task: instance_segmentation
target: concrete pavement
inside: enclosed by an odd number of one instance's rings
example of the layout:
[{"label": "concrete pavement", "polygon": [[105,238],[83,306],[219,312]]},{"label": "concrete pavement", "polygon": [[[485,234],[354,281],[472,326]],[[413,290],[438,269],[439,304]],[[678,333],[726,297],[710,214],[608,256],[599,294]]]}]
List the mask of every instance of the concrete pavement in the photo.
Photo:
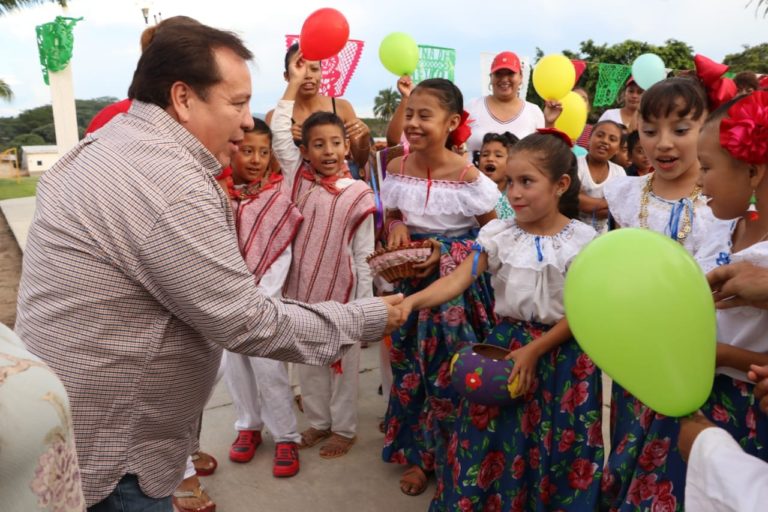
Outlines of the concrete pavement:
[{"label": "concrete pavement", "polygon": [[36,196],[31,196],[0,201],[0,207],[22,251],[25,249],[28,231],[34,216],[36,200]]},{"label": "concrete pavement", "polygon": [[[241,511],[275,511],[292,512],[311,511],[346,512],[425,511],[436,486],[432,480],[428,489],[422,496],[412,497],[401,494],[398,481],[403,467],[381,462],[383,436],[378,429],[378,424],[384,414],[385,402],[376,392],[380,382],[378,348],[374,343],[368,348],[362,350],[360,376],[359,421],[357,442],[345,457],[329,460],[318,457],[319,446],[300,451],[301,470],[297,476],[287,479],[275,479],[271,473],[274,444],[270,436],[266,435],[253,460],[246,464],[232,463],[228,458],[228,449],[235,438],[233,406],[223,382],[218,385],[205,411],[201,439],[201,448],[218,459],[219,466],[213,476],[200,478],[216,503],[218,512]],[[297,412],[300,431],[307,427],[306,421],[301,413]]]}]

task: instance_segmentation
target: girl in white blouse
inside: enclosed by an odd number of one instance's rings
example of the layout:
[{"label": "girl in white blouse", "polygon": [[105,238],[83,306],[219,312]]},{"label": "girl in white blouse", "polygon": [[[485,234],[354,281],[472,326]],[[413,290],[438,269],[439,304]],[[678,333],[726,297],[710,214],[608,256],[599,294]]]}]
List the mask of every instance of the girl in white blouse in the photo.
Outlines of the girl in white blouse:
[{"label": "girl in white blouse", "polygon": [[[768,91],[760,91],[725,104],[712,113],[705,124],[698,139],[698,155],[701,166],[703,191],[715,216],[721,219],[734,219],[729,252],[718,259],[721,264],[745,261],[764,267],[768,266],[768,214],[760,211],[768,202],[768,168]],[[760,410],[754,395],[754,384],[746,377],[751,364],[768,365],[768,311],[748,306],[741,306],[717,310],[718,342],[716,355],[717,373],[710,398],[702,410],[714,423],[728,431],[747,453],[768,461],[768,418]],[[716,294],[716,301],[726,298]]]},{"label": "girl in white blouse", "polygon": [[511,392],[524,398],[507,407],[481,406],[462,398],[439,483],[431,510],[445,510],[454,508],[506,510],[531,509],[541,502],[549,509],[596,510],[603,453],[601,430],[601,388],[599,372],[573,339],[563,310],[563,286],[566,272],[573,258],[597,235],[593,228],[577,220],[577,200],[580,186],[569,137],[555,130],[545,129],[521,139],[512,149],[507,168],[507,195],[516,215],[513,219],[492,221],[481,229],[473,253],[454,272],[404,300],[405,307],[428,308],[451,299],[471,285],[480,273],[489,270],[495,293],[495,312],[500,321],[485,342],[513,350],[508,358],[515,361],[510,378]]},{"label": "girl in white blouse", "polygon": [[[430,239],[433,247],[432,256],[420,268],[418,277],[398,281],[396,291],[407,294],[423,289],[439,277],[450,273],[469,253],[479,228],[495,217],[494,209],[500,193],[495,183],[449,148],[457,145],[454,137],[466,122],[461,91],[451,82],[444,79],[429,79],[421,82],[411,93],[407,101],[404,132],[410,145],[410,154],[389,162],[386,179],[382,182],[381,197],[387,212],[388,247],[397,247],[415,240]],[[394,380],[385,422],[386,435],[383,456],[385,461],[408,465],[400,482],[401,491],[412,496],[426,490],[427,474],[441,465],[446,453],[445,447],[458,398],[448,379],[449,362],[452,355],[466,344],[483,339],[492,329],[492,291],[487,276],[483,276],[460,296],[438,307],[413,312],[403,326],[392,334],[390,357]]]}]

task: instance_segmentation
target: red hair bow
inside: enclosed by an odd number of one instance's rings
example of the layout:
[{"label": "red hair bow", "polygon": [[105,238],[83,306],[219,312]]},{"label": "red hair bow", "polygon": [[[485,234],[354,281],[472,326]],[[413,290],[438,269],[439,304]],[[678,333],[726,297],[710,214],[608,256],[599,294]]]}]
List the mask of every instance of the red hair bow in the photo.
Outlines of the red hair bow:
[{"label": "red hair bow", "polygon": [[720,143],[735,159],[756,165],[768,162],[768,91],[757,91],[746,96],[734,103],[728,110],[728,117],[724,117],[721,121],[720,130]]},{"label": "red hair bow", "polygon": [[573,142],[571,138],[567,134],[556,128],[541,128],[537,129],[537,133],[556,136],[566,143],[569,147],[573,148]]},{"label": "red hair bow", "polygon": [[697,54],[694,58],[694,62],[696,69],[696,73],[706,89],[710,104],[712,111],[736,96],[737,90],[735,82],[731,79],[722,76],[728,71],[729,67],[721,63],[717,63],[702,55]]},{"label": "red hair bow", "polygon": [[461,147],[470,137],[472,132],[469,124],[473,121],[469,119],[469,113],[466,111],[462,111],[460,124],[449,134],[449,141],[452,147]]}]

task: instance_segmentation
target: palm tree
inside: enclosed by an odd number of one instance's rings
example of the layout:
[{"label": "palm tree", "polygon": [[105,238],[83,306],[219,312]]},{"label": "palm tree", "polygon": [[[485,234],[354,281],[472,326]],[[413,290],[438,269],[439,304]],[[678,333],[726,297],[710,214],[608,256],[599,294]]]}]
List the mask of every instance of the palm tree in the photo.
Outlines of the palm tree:
[{"label": "palm tree", "polygon": [[10,101],[13,99],[13,93],[10,86],[2,79],[0,79],[0,99]]},{"label": "palm tree", "polygon": [[57,3],[63,7],[67,6],[67,0],[0,0],[0,16],[13,10],[46,3]]},{"label": "palm tree", "polygon": [[[755,5],[756,14],[760,14],[759,13],[762,7],[763,10],[763,17],[764,17],[768,16],[768,0],[757,0],[756,7]],[[751,5],[754,0],[750,0],[747,6]]]},{"label": "palm tree", "polygon": [[389,120],[395,112],[400,101],[400,95],[391,87],[387,89],[380,90],[374,101],[373,113],[379,118],[383,120]]}]

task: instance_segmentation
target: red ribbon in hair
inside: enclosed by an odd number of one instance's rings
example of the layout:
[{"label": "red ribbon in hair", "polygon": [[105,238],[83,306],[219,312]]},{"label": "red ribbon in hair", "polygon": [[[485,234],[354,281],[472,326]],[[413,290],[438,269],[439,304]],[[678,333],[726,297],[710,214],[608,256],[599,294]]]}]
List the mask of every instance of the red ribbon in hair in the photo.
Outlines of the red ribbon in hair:
[{"label": "red ribbon in hair", "polygon": [[757,165],[768,162],[768,91],[756,91],[740,99],[728,109],[728,116],[723,118],[720,125],[720,144],[725,149],[736,159],[751,164]]},{"label": "red ribbon in hair", "polygon": [[569,147],[573,148],[573,142],[571,138],[565,133],[555,128],[541,128],[536,131],[541,134],[552,135],[557,137],[564,141]]},{"label": "red ribbon in hair", "polygon": [[721,63],[717,63],[702,55],[698,54],[694,57],[694,62],[696,69],[696,73],[703,84],[710,101],[710,107],[713,110],[736,96],[737,88],[735,82],[731,79],[722,76],[728,71],[729,67]]},{"label": "red ribbon in hair", "polygon": [[472,132],[469,123],[473,122],[469,118],[469,114],[467,111],[463,111],[461,115],[461,121],[457,128],[450,132],[449,136],[449,140],[452,147],[461,147],[470,137]]}]

